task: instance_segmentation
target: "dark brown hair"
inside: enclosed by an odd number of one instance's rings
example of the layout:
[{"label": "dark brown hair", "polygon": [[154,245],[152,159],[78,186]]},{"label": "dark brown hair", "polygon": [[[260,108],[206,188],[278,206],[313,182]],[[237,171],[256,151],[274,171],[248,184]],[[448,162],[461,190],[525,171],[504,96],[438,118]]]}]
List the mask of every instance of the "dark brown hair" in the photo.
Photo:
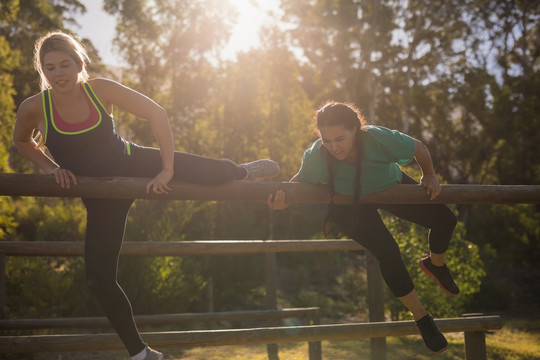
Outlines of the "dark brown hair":
[{"label": "dark brown hair", "polygon": [[[361,185],[360,180],[362,168],[363,144],[363,133],[362,126],[366,124],[365,118],[357,107],[353,104],[341,102],[329,101],[319,108],[316,114],[315,121],[315,125],[319,131],[321,127],[328,126],[337,126],[342,125],[348,130],[356,129],[354,143],[355,148],[357,152],[356,173],[354,183],[354,201],[355,209],[358,204],[361,191]],[[328,237],[329,231],[333,225],[335,213],[335,207],[333,199],[335,194],[335,157],[331,155],[323,146],[323,150],[326,157],[327,167],[329,179],[328,184],[330,195],[330,202],[326,219],[323,226],[324,235]]]}]

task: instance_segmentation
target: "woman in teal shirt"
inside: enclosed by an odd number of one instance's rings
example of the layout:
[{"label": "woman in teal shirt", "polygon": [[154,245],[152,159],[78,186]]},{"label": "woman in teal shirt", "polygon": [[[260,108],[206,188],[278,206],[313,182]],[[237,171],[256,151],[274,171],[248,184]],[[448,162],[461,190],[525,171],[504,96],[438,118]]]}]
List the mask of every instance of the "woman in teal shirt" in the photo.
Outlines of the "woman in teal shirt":
[{"label": "woman in teal shirt", "polygon": [[[382,221],[378,209],[383,209],[401,218],[421,225],[429,229],[429,242],[430,254],[418,262],[423,271],[433,278],[444,291],[451,295],[457,295],[459,290],[445,264],[445,254],[457,221],[451,210],[445,204],[359,204],[358,199],[361,194],[368,194],[388,189],[397,184],[418,184],[403,172],[399,166],[416,159],[422,170],[421,186],[425,187],[430,199],[435,199],[441,190],[429,152],[422,142],[398,131],[366,124],[359,110],[349,103],[329,102],[317,111],[316,124],[320,137],[304,154],[300,171],[289,181],[293,182],[328,183],[332,199],[335,193],[354,196],[355,205],[338,205],[331,202],[324,232],[332,222],[344,233],[368,249],[378,260],[383,278],[395,296],[411,311],[426,345],[431,352],[440,353],[447,349],[447,341],[434,322],[432,317],[424,308],[415,291],[413,283],[402,259],[398,245]],[[289,205],[285,200],[285,193],[280,190],[268,197],[268,206],[273,209],[284,209]]]}]

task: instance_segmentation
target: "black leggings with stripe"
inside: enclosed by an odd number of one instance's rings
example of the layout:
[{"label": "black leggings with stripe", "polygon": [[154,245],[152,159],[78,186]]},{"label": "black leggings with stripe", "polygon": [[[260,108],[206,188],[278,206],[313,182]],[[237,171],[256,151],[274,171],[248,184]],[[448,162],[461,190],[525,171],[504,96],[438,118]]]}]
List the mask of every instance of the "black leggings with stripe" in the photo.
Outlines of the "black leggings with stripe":
[{"label": "black leggings with stripe", "polygon": [[[83,202],[87,210],[87,222],[85,244],[85,257],[86,277],[89,286],[109,320],[123,342],[131,357],[144,349],[145,344],[141,338],[134,321],[131,304],[117,281],[117,269],[120,250],[123,239],[128,212],[134,199],[105,199],[83,198]],[[219,185],[230,181],[245,178],[246,170],[228,159],[216,159],[178,152],[176,152],[174,159],[174,180],[204,185]],[[133,153],[127,167],[114,176],[141,177],[151,178],[161,170],[161,157],[158,149],[138,147],[133,149]]]},{"label": "black leggings with stripe", "polygon": [[[409,274],[403,262],[399,248],[395,240],[384,224],[377,209],[382,209],[400,218],[423,226],[429,229],[429,249],[434,253],[441,254],[447,250],[453,232],[457,222],[456,218],[452,211],[444,204],[383,204],[379,205],[363,204],[358,207],[356,215],[351,206],[344,206],[336,205],[335,222],[337,226],[343,233],[362,245],[367,249],[377,258],[383,278],[392,292],[397,297],[405,296],[413,290],[414,286]],[[403,173],[403,184],[418,184],[415,180]]]}]

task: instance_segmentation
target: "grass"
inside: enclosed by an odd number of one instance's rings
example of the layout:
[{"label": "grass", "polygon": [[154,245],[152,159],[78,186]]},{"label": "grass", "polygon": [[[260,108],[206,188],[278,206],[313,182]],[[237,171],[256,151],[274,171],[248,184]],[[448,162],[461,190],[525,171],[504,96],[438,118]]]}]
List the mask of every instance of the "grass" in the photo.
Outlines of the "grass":
[{"label": "grass", "polygon": [[[508,320],[502,330],[487,333],[486,342],[488,359],[497,360],[540,360],[540,322],[533,320]],[[449,333],[447,337],[449,344],[448,350],[443,354],[435,355],[427,351],[420,336],[392,337],[387,337],[387,356],[389,360],[395,359],[406,360],[426,360],[430,359],[445,360],[461,360],[465,358],[464,341],[464,333]],[[232,347],[199,348],[168,353],[172,359],[193,360],[264,360],[268,359],[265,345]],[[349,360],[353,359],[364,360],[370,360],[370,340],[365,338],[360,340],[328,341],[322,341],[323,359],[328,360]],[[281,360],[308,360],[307,343],[279,344],[279,356]]]},{"label": "grass", "polygon": [[[529,334],[514,330],[502,330],[487,336],[487,343],[488,359],[499,360],[540,360],[540,334]],[[395,337],[387,337],[387,358],[405,360],[426,360],[430,359],[445,360],[461,360],[465,358],[463,334],[448,334],[449,348],[445,353],[437,355],[428,352],[419,336]],[[206,359],[211,360],[268,360],[265,345],[260,346],[240,347],[221,347],[209,349],[200,348],[186,351],[182,354],[171,354],[173,359],[192,360]],[[370,360],[370,342],[367,338],[362,340],[326,341],[322,342],[323,354],[323,360],[349,360],[353,359],[364,360]],[[279,344],[279,356],[281,360],[308,360],[307,344]]]},{"label": "grass", "polygon": [[[491,360],[540,360],[540,321],[532,319],[520,320],[506,320],[503,329],[486,334],[487,357]],[[448,350],[444,354],[434,355],[428,352],[419,336],[387,337],[387,356],[389,360],[397,359],[404,360],[426,360],[430,359],[445,360],[461,360],[465,358],[463,333],[448,333],[447,337],[449,344]],[[164,349],[167,360],[267,360],[266,345],[254,345],[252,346],[227,346],[200,348],[182,350]],[[370,340],[365,338],[360,340],[322,341],[323,360],[370,360]],[[110,351],[106,352],[84,353],[41,354],[28,358],[36,360],[80,360],[127,359],[126,353],[122,351]],[[307,343],[285,343],[279,345],[279,360],[308,360],[308,348]]]}]

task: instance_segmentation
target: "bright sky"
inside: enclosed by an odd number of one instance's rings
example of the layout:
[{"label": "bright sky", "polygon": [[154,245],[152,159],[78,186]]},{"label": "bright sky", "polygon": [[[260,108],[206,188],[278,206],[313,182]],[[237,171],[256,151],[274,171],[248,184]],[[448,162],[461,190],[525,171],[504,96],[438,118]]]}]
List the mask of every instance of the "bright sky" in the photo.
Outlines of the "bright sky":
[{"label": "bright sky", "polygon": [[113,52],[112,40],[114,36],[116,23],[114,18],[102,10],[102,1],[90,0],[84,0],[80,1],[85,5],[87,11],[84,15],[80,15],[77,17],[77,21],[81,27],[79,29],[75,28],[78,36],[82,38],[86,38],[90,39],[99,52],[99,54],[105,64],[116,66],[120,66],[122,62],[120,58],[116,55]]},{"label": "bright sky", "polygon": [[[223,50],[223,59],[234,59],[236,53],[240,51],[245,51],[258,45],[258,31],[261,25],[268,23],[272,20],[266,12],[270,10],[276,11],[279,4],[279,0],[228,0],[236,6],[239,12],[238,23],[232,33],[228,46]],[[79,15],[77,20],[81,27],[80,29],[75,29],[77,33],[80,37],[90,39],[98,51],[105,64],[116,66],[120,66],[122,62],[118,55],[113,52],[112,40],[115,34],[115,19],[102,10],[102,0],[82,0],[81,2],[86,6],[87,12],[83,15]]]}]

